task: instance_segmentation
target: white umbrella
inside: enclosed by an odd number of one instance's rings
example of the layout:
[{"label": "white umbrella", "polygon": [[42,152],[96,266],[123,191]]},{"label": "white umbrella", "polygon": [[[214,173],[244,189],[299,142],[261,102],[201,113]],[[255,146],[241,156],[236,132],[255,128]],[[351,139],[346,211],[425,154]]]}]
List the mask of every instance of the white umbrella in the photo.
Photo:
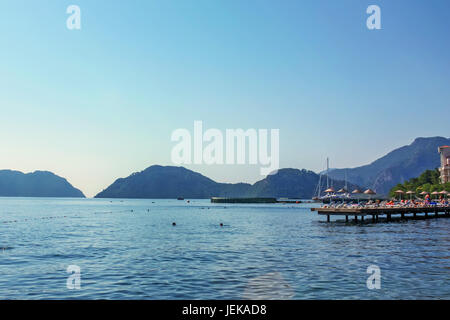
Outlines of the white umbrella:
[{"label": "white umbrella", "polygon": [[410,195],[410,200],[412,198],[412,194],[416,194],[415,193],[414,191],[408,191],[405,193]]},{"label": "white umbrella", "polygon": [[376,192],[369,188],[369,190],[368,188],[365,192],[364,190],[364,194],[367,194],[372,195],[376,194]]},{"label": "white umbrella", "polygon": [[399,189],[400,190],[396,190],[395,193],[400,195],[400,201],[401,199],[401,195],[405,193],[404,191]]},{"label": "white umbrella", "polygon": [[364,194],[365,194],[369,195],[369,199],[371,199],[371,196],[376,194],[376,192],[369,188],[369,190],[368,188],[365,192],[364,190]]},{"label": "white umbrella", "polygon": [[[362,192],[358,189],[356,189],[352,191],[352,194],[361,194]],[[358,198],[358,205],[359,203],[359,196]]]},{"label": "white umbrella", "polygon": [[331,187],[327,189],[323,192],[328,193],[332,193],[336,191],[333,189],[335,188]]}]

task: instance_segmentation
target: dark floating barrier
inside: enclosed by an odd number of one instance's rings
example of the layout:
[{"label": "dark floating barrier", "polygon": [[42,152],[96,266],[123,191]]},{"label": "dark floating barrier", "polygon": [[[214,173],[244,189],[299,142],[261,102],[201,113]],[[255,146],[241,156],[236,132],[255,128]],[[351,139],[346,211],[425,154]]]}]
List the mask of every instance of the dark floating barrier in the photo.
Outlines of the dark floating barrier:
[{"label": "dark floating barrier", "polygon": [[277,199],[275,198],[228,198],[216,197],[212,197],[211,199],[211,203],[277,203]]}]

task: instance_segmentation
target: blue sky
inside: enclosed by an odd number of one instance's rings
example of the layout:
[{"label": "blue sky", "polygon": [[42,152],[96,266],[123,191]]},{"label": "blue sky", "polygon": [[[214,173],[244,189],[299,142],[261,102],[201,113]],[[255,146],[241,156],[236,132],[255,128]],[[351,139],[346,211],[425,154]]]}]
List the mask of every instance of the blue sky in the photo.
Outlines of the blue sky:
[{"label": "blue sky", "polygon": [[[193,129],[193,120],[202,120],[205,128],[280,129],[280,166],[322,170],[328,155],[333,167],[357,166],[368,163],[397,147],[410,143],[418,136],[448,136],[450,85],[450,1],[361,1],[357,0],[297,1],[232,0],[222,1],[201,0],[153,1],[52,0],[44,1],[0,0],[0,107],[2,118],[0,129],[0,168],[24,171],[48,170],[65,177],[89,196],[93,196],[118,178],[155,164],[171,165],[170,153],[174,143],[170,141],[171,132],[178,128]],[[221,166],[193,165],[188,167],[222,182],[255,181],[261,179],[258,166]],[[380,5],[382,30],[368,30],[366,8],[371,4]],[[81,30],[68,30],[66,8],[73,3],[81,8]]]}]

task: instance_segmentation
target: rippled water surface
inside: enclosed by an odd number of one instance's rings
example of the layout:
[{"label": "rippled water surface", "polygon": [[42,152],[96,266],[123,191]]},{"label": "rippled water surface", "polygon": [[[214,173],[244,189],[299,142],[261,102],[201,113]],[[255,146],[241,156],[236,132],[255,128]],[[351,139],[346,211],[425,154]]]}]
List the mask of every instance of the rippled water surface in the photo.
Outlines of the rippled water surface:
[{"label": "rippled water surface", "polygon": [[[215,205],[206,200],[177,201],[169,200],[42,199],[0,198],[0,298],[5,299],[227,299],[268,298],[291,299],[450,299],[449,218],[360,225],[341,222],[326,223],[324,218],[310,212],[310,204],[262,205]],[[366,285],[368,265],[378,265],[381,270],[381,290],[369,290]],[[69,264],[81,267],[81,290],[69,290],[66,285]]]}]

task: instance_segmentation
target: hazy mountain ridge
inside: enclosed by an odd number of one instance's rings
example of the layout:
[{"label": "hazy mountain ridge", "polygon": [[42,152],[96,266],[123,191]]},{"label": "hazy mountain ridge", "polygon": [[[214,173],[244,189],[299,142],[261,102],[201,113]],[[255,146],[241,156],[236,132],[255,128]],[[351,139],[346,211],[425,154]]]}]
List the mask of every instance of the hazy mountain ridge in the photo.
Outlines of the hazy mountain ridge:
[{"label": "hazy mountain ridge", "polygon": [[[182,167],[162,166],[151,166],[143,171],[133,174],[126,178],[117,179],[112,185],[98,194],[95,198],[175,198],[179,197],[194,198],[227,197],[271,197],[312,198],[319,181],[319,175],[311,171],[295,169],[280,169],[276,174],[268,176],[252,185],[246,183],[228,184],[216,182],[200,174]],[[333,181],[332,184],[336,189],[344,187],[344,181]],[[351,183],[349,187],[356,188]]]},{"label": "hazy mountain ridge", "polygon": [[[103,191],[97,194],[95,198],[175,198],[179,197],[194,198],[209,198],[214,196],[225,197],[277,197],[310,198],[315,195],[320,175],[308,170],[290,169],[280,169],[275,175],[270,175],[254,184],[242,183],[231,184],[217,182],[201,174],[182,167],[164,166],[155,165],[127,177],[118,179]],[[334,186],[336,190],[344,186],[343,180],[347,177],[349,191],[357,187],[375,189],[378,194],[387,194],[391,188],[397,184],[418,176],[426,170],[434,169],[440,165],[440,161],[437,147],[444,145],[450,145],[450,139],[442,137],[433,137],[429,138],[417,138],[409,145],[398,148],[369,164],[355,168],[330,170],[330,185]],[[0,196],[7,197],[84,197],[83,193],[74,187],[65,179],[47,171],[36,171],[32,173],[25,173],[9,170],[0,170]],[[325,190],[325,178],[323,178],[321,191]]]},{"label": "hazy mountain ridge", "polygon": [[19,171],[7,170],[0,170],[0,197],[71,197],[85,198],[84,194],[78,189],[74,188],[66,179],[47,171],[37,171],[30,173],[23,173]]},{"label": "hazy mountain ridge", "polygon": [[438,137],[423,138],[421,137],[416,139],[409,145],[398,148],[390,152],[384,156],[367,165],[354,168],[340,169],[336,169],[330,170],[329,176],[334,179],[344,179],[346,173],[348,181],[366,187],[374,188],[379,194],[387,194],[391,188],[397,184],[418,176],[426,170],[434,169],[440,166],[440,160],[437,148],[443,145],[450,145],[450,138]]}]

